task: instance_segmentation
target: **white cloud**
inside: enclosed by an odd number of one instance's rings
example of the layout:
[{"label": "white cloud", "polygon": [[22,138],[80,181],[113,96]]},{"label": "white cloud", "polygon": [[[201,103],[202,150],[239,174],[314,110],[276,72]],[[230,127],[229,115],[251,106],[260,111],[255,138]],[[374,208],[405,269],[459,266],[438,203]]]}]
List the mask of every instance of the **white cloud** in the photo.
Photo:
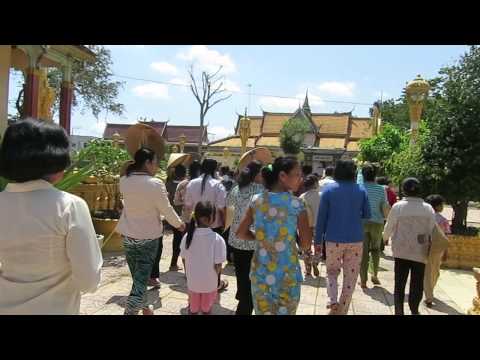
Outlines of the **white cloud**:
[{"label": "white cloud", "polygon": [[168,87],[165,84],[150,83],[146,84],[137,86],[132,89],[133,93],[137,96],[142,97],[154,99],[169,99]]},{"label": "white cloud", "polygon": [[[261,97],[259,101],[260,106],[266,111],[275,110],[281,112],[292,112],[298,109],[298,107],[302,105],[305,98],[305,93],[299,93],[293,98],[285,98],[265,97]],[[309,104],[313,111],[314,111],[313,107],[319,108],[320,107],[324,107],[325,105],[324,101],[322,100],[320,96],[310,93],[308,94]]]},{"label": "white cloud", "polygon": [[150,67],[154,70],[162,74],[168,75],[172,75],[173,76],[178,74],[178,71],[175,65],[171,64],[167,62],[154,62],[150,64]]},{"label": "white cloud", "polygon": [[218,70],[219,66],[222,66],[222,73],[227,74],[232,73],[236,71],[236,65],[232,59],[229,54],[222,54],[218,51],[209,49],[206,45],[192,45],[188,50],[179,52],[177,55],[178,58],[189,62],[193,62],[200,70],[210,72],[214,72]]},{"label": "white cloud", "polygon": [[240,91],[240,89],[239,85],[235,82],[231,80],[227,79],[224,82],[224,89],[230,91],[236,92]]},{"label": "white cloud", "polygon": [[172,79],[168,82],[175,84],[182,85],[188,85],[190,84],[188,79],[185,77],[186,78],[179,77],[177,77]]},{"label": "white cloud", "polygon": [[224,127],[220,126],[213,126],[208,128],[208,132],[209,140],[212,141],[219,139],[221,139],[234,134],[234,133],[233,129],[228,129]]},{"label": "white cloud", "polygon": [[376,91],[374,94],[374,97],[379,100],[382,99],[384,100],[387,99],[391,98],[391,95],[389,93],[380,91]]},{"label": "white cloud", "polygon": [[342,82],[332,81],[324,82],[317,86],[317,88],[320,92],[336,96],[352,97],[353,95],[356,84],[353,82]]},{"label": "white cloud", "polygon": [[[324,107],[325,105],[325,103],[320,96],[314,94],[310,92],[308,94],[309,105],[312,107]],[[305,95],[304,93],[300,93],[296,95],[296,98],[301,99],[302,99],[302,104],[305,97]]]},{"label": "white cloud", "polygon": [[264,110],[268,111],[291,112],[295,111],[301,104],[301,99],[286,98],[264,97],[260,97],[259,104]]}]

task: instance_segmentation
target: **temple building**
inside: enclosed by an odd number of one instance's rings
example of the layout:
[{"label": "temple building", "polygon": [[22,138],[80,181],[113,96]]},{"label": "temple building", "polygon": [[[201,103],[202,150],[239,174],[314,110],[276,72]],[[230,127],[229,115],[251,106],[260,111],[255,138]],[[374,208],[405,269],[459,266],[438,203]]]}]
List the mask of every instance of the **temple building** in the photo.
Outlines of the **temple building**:
[{"label": "temple building", "polygon": [[[372,137],[373,131],[370,118],[354,117],[351,112],[345,113],[311,113],[307,94],[303,104],[295,113],[280,113],[263,111],[263,116],[249,116],[250,122],[250,136],[247,142],[247,150],[257,147],[268,147],[276,157],[283,154],[280,144],[280,131],[287,120],[294,117],[306,119],[310,125],[310,130],[305,136],[302,150],[304,154],[303,163],[313,165],[314,171],[321,172],[327,165],[333,165],[339,158],[353,158],[359,153],[359,140]],[[239,134],[239,121],[241,117],[239,114],[235,128],[235,135],[210,142],[207,148],[208,153],[214,157],[228,150],[232,158],[238,158],[241,154],[241,142]]]},{"label": "temple building", "polygon": [[[160,122],[151,120],[153,121],[137,121],[143,123],[152,127],[162,136],[166,144],[172,146],[176,145],[178,147],[182,140],[185,140],[184,151],[185,153],[198,154],[198,143],[201,136],[202,140],[202,145],[204,146],[208,144],[208,139],[207,126],[204,127],[203,132],[200,126],[174,125],[168,123],[170,122]],[[107,123],[103,136],[104,139],[113,139],[115,134],[118,134],[118,139],[120,144],[123,142],[127,129],[134,124],[125,124]]]},{"label": "temple building", "polygon": [[8,125],[8,113],[10,69],[21,70],[25,75],[23,111],[23,118],[30,117],[37,118],[47,121],[52,121],[52,106],[55,100],[55,90],[49,87],[47,77],[47,71],[50,66],[62,69],[62,82],[60,94],[59,119],[60,124],[70,135],[71,131],[71,115],[73,92],[72,66],[74,61],[95,62],[95,54],[86,47],[81,45],[0,45],[0,137]]}]

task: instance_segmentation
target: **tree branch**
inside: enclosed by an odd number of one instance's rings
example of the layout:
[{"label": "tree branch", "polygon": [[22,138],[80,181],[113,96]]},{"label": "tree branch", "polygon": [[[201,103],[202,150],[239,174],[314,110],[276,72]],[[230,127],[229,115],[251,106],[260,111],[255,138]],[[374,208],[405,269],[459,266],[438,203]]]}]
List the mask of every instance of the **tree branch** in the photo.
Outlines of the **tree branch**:
[{"label": "tree branch", "polygon": [[226,100],[232,96],[232,94],[231,94],[227,96],[226,96],[215,101],[207,108],[209,109],[213,107],[213,106],[222,101]]}]

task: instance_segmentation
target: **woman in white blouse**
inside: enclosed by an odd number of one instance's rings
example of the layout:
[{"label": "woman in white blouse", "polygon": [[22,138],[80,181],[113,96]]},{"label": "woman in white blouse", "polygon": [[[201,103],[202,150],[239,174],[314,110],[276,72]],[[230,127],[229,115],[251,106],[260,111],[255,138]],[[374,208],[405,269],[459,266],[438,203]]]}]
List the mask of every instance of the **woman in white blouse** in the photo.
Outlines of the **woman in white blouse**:
[{"label": "woman in white blouse", "polygon": [[63,177],[64,171],[70,164],[69,147],[69,140],[64,130],[58,126],[30,119],[11,125],[6,131],[0,150],[0,175],[10,182],[0,196],[0,314],[79,314],[81,293],[95,291],[100,281],[100,274],[103,261],[88,207],[84,200],[76,196],[56,189],[53,185]]},{"label": "woman in white blouse", "polygon": [[141,148],[136,153],[134,158],[135,162],[126,169],[126,176],[122,176],[120,180],[120,188],[124,201],[124,207],[116,230],[123,235],[126,258],[133,280],[132,288],[126,303],[125,315],[135,315],[142,309],[144,315],[153,315],[153,310],[146,304],[146,294],[147,286],[154,263],[160,241],[163,234],[162,215],[174,227],[183,232],[185,229],[185,225],[170,204],[165,185],[161,180],[154,177],[158,168],[156,154],[148,148]]}]

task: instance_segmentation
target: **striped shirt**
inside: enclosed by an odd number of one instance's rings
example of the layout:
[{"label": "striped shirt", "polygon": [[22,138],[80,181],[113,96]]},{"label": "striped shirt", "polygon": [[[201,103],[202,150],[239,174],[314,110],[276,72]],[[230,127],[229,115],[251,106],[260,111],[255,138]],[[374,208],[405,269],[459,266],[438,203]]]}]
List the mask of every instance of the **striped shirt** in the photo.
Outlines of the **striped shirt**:
[{"label": "striped shirt", "polygon": [[383,207],[386,202],[386,197],[385,190],[383,186],[372,182],[364,182],[363,186],[367,192],[371,211],[371,218],[367,221],[383,224],[384,222]]}]

